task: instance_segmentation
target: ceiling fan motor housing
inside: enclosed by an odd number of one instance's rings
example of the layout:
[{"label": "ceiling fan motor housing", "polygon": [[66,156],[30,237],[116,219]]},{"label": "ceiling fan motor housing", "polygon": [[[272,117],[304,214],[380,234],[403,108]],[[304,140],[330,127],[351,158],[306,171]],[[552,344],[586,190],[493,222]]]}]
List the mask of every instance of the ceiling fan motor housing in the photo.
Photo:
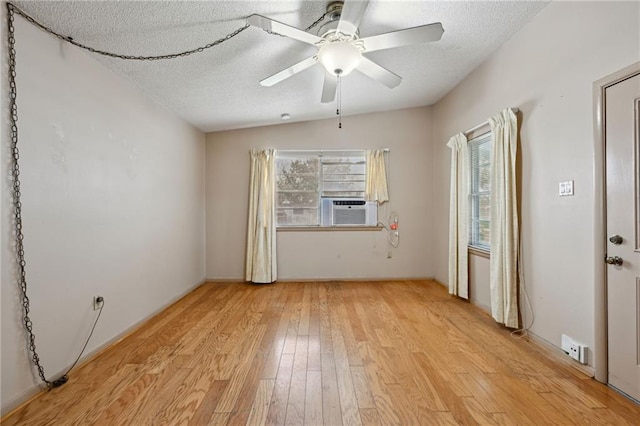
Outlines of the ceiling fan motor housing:
[{"label": "ceiling fan motor housing", "polygon": [[[323,24],[318,28],[317,35],[324,38],[328,35],[336,32],[341,16],[344,3],[343,1],[333,1],[328,3],[326,10],[329,19]],[[358,34],[357,33],[353,35],[353,39],[357,39]]]}]

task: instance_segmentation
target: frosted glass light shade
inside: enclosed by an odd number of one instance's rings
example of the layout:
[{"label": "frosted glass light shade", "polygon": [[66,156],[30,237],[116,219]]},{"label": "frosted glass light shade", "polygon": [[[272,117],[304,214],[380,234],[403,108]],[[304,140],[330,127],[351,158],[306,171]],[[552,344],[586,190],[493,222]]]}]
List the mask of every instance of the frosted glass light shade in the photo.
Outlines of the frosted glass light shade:
[{"label": "frosted glass light shade", "polygon": [[358,66],[361,58],[361,53],[354,45],[348,42],[334,42],[324,46],[319,50],[318,57],[319,62],[323,65],[328,72],[335,75],[339,75],[343,76],[349,74],[352,70]]}]

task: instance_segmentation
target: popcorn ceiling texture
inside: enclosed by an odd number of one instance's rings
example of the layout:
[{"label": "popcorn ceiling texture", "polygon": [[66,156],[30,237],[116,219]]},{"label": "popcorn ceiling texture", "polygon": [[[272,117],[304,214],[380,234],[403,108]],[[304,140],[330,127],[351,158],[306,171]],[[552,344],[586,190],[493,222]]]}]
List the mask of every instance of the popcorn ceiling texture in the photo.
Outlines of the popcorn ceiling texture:
[{"label": "popcorn ceiling texture", "polygon": [[[260,80],[316,53],[314,47],[295,40],[272,35],[253,27],[221,45],[190,57],[160,61],[125,61],[91,54],[106,67],[130,81],[157,102],[205,132],[251,127],[279,123],[281,113],[291,113],[291,122],[331,118],[335,115],[336,104],[320,104],[324,70],[317,65],[270,88],[259,86]],[[543,2],[462,2],[372,0],[361,22],[359,36],[364,37],[440,21],[446,31],[439,42],[375,52],[366,56],[404,78],[400,86],[390,90],[356,71],[343,79],[342,115],[382,111],[433,104],[445,95],[495,50],[535,16],[547,3]],[[247,16],[257,13],[299,28],[305,28],[325,12],[325,1],[285,1],[105,1],[76,1],[16,2],[17,6],[44,24],[87,45],[121,54],[150,55],[174,53],[205,45],[243,26]],[[64,55],[64,49],[77,49],[69,44],[59,51]],[[18,56],[21,43],[17,40]]]}]

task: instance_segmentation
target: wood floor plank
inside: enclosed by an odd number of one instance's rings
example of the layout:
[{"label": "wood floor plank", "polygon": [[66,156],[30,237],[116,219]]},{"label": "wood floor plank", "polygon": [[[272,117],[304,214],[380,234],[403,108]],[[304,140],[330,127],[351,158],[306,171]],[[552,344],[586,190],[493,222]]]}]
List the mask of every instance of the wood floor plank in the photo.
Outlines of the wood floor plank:
[{"label": "wood floor plank", "polygon": [[318,309],[319,313],[320,339],[321,350],[322,354],[329,353],[333,353],[330,316],[329,309],[329,304],[327,296],[328,291],[327,288],[327,284],[324,283],[318,287],[318,294],[319,304]]},{"label": "wood floor plank", "polygon": [[364,409],[375,408],[375,402],[370,390],[365,370],[363,366],[353,366],[350,368],[359,409]]},{"label": "wood floor plank", "polygon": [[378,411],[374,408],[368,408],[364,409],[359,409],[361,421],[363,426],[381,426],[382,424]]},{"label": "wood floor plank", "polygon": [[254,400],[252,405],[250,414],[246,424],[253,426],[265,425],[267,420],[268,413],[272,395],[275,384],[275,379],[262,379],[259,383]]},{"label": "wood floor plank", "polygon": [[303,297],[300,307],[300,314],[297,333],[299,335],[309,335],[310,320],[311,310],[311,286],[304,286]]},{"label": "wood floor plank", "polygon": [[94,423],[101,413],[102,407],[106,407],[116,400],[123,390],[138,376],[140,367],[136,365],[127,365],[105,382],[103,386],[99,387],[95,387],[90,391],[84,394],[84,398],[77,403],[65,409],[65,417],[72,419],[74,424],[90,424]]},{"label": "wood floor plank", "polygon": [[322,382],[322,372],[317,370],[315,371],[307,371],[305,395],[304,424],[310,426],[323,424]]},{"label": "wood floor plank", "polygon": [[279,300],[274,303],[274,313],[271,319],[272,323],[277,320],[277,327],[273,335],[271,344],[267,352],[267,359],[266,359],[262,370],[260,373],[260,378],[265,379],[275,379],[277,374],[281,356],[283,352],[285,343],[285,338],[287,333],[289,320],[290,320],[290,313],[284,309],[286,298],[286,293],[282,292],[284,297],[281,296]]},{"label": "wood floor plank", "polygon": [[267,418],[267,424],[281,425],[285,423],[286,413],[292,374],[293,370],[294,354],[282,354],[274,388]]},{"label": "wood floor plank", "polygon": [[359,342],[359,348],[363,362],[364,369],[367,375],[369,387],[373,397],[382,424],[400,424],[400,420],[382,377],[376,355],[372,350],[373,342]]},{"label": "wood floor plank", "polygon": [[0,420],[3,425],[188,425],[301,424],[352,425],[423,424],[427,425],[480,424],[484,425],[593,424],[638,425],[640,407],[613,390],[582,374],[570,361],[524,339],[516,339],[485,312],[448,294],[447,289],[433,282],[419,279],[372,282],[297,282],[256,285],[240,283],[214,283],[202,285],[75,370],[65,386],[45,392]]},{"label": "wood floor plank", "polygon": [[342,418],[344,423],[351,425],[356,425],[360,424],[360,418],[358,410],[357,399],[350,372],[349,359],[343,335],[338,325],[341,321],[332,316],[332,339],[334,351],[334,357],[338,389],[340,396]]},{"label": "wood floor plank", "polygon": [[167,420],[169,405],[176,395],[180,394],[184,388],[182,385],[185,379],[191,371],[186,369],[178,369],[165,372],[157,383],[163,383],[163,386],[156,386],[155,390],[146,394],[141,400],[133,416],[129,417],[130,424],[146,424],[159,423]]},{"label": "wood floor plank", "polygon": [[342,424],[342,418],[339,395],[334,358],[332,353],[323,353],[321,355],[321,369],[322,391],[323,416],[326,425]]},{"label": "wood floor plank", "polygon": [[131,424],[129,420],[136,412],[131,408],[139,406],[141,400],[148,394],[148,390],[152,388],[157,383],[158,375],[152,374],[145,374],[140,376],[124,390],[116,400],[109,405],[106,409],[102,411],[94,424]]},{"label": "wood floor plank", "polygon": [[321,344],[319,335],[309,335],[308,342],[308,352],[307,369],[313,371],[321,371]]},{"label": "wood floor plank", "polygon": [[247,375],[252,362],[252,358],[255,353],[259,342],[265,332],[265,325],[257,325],[251,337],[246,340],[251,344],[242,355],[241,361],[236,366],[227,386],[215,410],[218,413],[230,413],[235,405]]},{"label": "wood floor plank", "polygon": [[299,335],[297,341],[295,350],[289,395],[286,412],[285,424],[292,425],[300,425],[304,423],[305,409],[305,398],[307,374],[308,340],[308,335]]},{"label": "wood floor plank", "polygon": [[189,422],[189,426],[195,426],[211,424],[212,418],[220,413],[215,413],[215,408],[225,389],[228,385],[228,381],[214,381],[210,385],[200,404],[197,407],[193,415]]}]

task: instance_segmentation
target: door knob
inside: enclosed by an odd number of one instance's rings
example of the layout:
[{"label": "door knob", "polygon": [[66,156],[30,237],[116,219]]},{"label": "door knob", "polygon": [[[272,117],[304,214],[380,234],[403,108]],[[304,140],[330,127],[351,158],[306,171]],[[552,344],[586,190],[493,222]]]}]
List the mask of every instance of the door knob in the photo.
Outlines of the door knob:
[{"label": "door knob", "polygon": [[606,257],[605,260],[606,263],[612,265],[620,266],[623,265],[623,260],[622,258],[618,256],[613,256],[615,257]]},{"label": "door knob", "polygon": [[609,239],[610,242],[616,245],[618,245],[622,244],[623,240],[623,239],[620,235],[616,234],[612,236]]}]

